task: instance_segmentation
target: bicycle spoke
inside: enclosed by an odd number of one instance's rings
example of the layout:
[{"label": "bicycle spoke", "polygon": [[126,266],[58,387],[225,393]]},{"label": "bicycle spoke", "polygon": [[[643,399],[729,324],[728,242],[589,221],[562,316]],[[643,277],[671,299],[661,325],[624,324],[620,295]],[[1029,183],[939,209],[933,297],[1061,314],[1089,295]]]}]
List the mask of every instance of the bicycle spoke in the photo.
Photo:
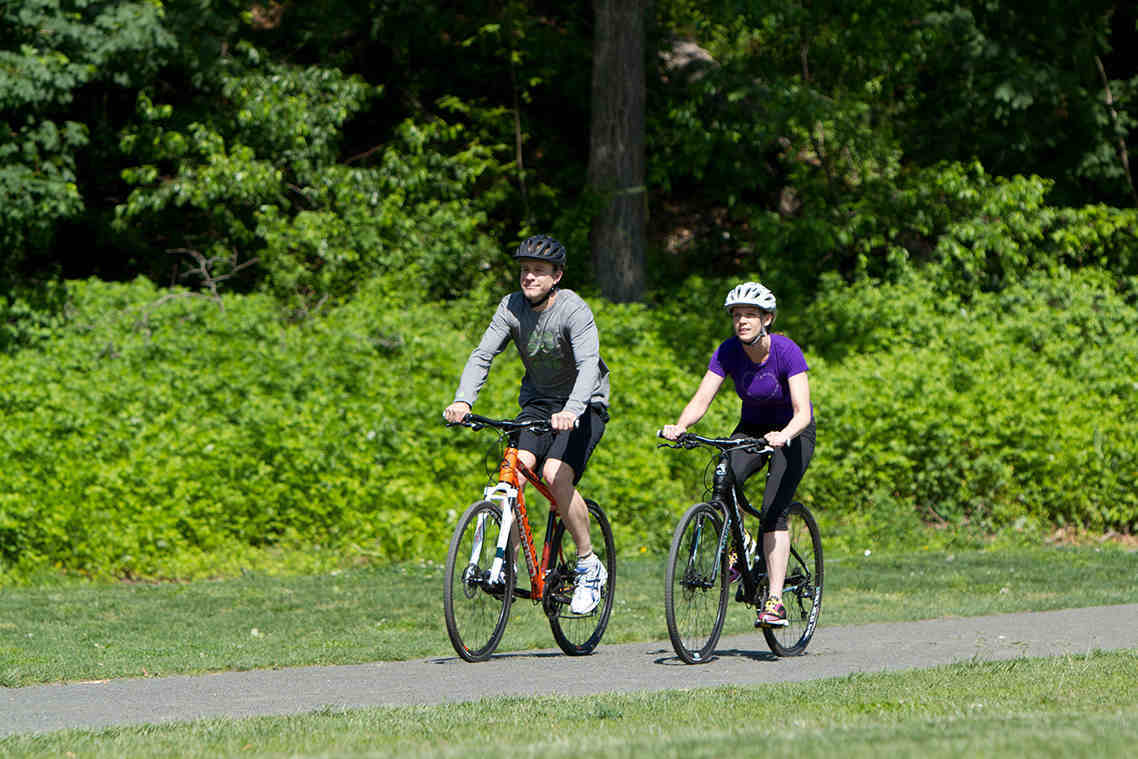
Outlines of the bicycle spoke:
[{"label": "bicycle spoke", "polygon": [[557,560],[552,578],[557,584],[547,587],[545,608],[550,620],[551,630],[560,648],[568,655],[581,655],[591,653],[599,643],[607,626],[613,604],[616,573],[615,546],[610,524],[604,512],[596,503],[587,500],[590,536],[593,550],[606,568],[607,580],[601,591],[600,601],[591,612],[584,614],[573,614],[570,609],[576,578],[576,549],[563,523],[559,522],[553,538],[553,550]]},{"label": "bicycle spoke", "polygon": [[723,523],[717,509],[709,504],[698,504],[690,509],[681,519],[675,531],[668,561],[665,589],[665,610],[670,639],[678,656],[687,663],[700,663],[709,659],[720,636],[725,619],[728,588],[727,574],[723,565],[725,560],[718,550]]},{"label": "bicycle spoke", "polygon": [[513,561],[505,562],[500,583],[491,583],[489,574],[496,550],[496,541],[501,523],[501,512],[497,504],[485,500],[473,505],[460,518],[449,547],[444,575],[444,610],[449,638],[459,656],[469,661],[481,661],[489,658],[499,643],[506,626],[511,605],[515,581]]},{"label": "bicycle spoke", "polygon": [[763,628],[764,635],[772,652],[780,656],[790,656],[802,654],[813,635],[821,609],[823,581],[822,549],[820,535],[814,518],[802,504],[796,503],[791,505],[788,515],[788,530],[790,534],[791,551],[782,598],[787,613],[788,625],[781,628]]}]

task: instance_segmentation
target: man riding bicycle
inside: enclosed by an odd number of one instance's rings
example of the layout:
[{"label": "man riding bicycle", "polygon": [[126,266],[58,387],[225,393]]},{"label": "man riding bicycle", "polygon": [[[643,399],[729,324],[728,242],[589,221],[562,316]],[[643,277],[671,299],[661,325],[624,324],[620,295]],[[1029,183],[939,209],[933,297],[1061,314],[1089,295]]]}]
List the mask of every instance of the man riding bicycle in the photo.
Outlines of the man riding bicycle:
[{"label": "man riding bicycle", "polygon": [[459,423],[469,412],[487,379],[492,361],[513,340],[525,368],[519,391],[520,420],[548,421],[554,433],[540,436],[525,430],[518,437],[519,459],[533,470],[542,459],[541,476],[548,482],[563,520],[575,544],[578,556],[576,585],[570,609],[575,614],[588,614],[598,605],[608,572],[592,550],[587,506],[576,487],[608,421],[609,372],[599,353],[599,334],[590,308],[574,291],[558,288],[565,270],[567,255],[563,245],[548,235],[535,235],[524,240],[513,254],[519,265],[521,289],[502,298],[480,342],[467,360],[453,401],[442,413],[448,422]]}]

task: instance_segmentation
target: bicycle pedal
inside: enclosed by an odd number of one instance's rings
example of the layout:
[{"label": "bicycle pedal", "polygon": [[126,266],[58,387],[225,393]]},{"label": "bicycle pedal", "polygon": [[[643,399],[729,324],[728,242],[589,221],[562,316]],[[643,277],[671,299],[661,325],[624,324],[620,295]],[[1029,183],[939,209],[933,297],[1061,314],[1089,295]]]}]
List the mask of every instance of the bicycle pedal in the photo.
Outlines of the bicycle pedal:
[{"label": "bicycle pedal", "polygon": [[746,604],[750,606],[760,606],[762,601],[762,593],[761,589],[756,589],[756,594],[757,598],[747,598],[745,594],[745,585],[740,583],[736,591],[735,600]]}]

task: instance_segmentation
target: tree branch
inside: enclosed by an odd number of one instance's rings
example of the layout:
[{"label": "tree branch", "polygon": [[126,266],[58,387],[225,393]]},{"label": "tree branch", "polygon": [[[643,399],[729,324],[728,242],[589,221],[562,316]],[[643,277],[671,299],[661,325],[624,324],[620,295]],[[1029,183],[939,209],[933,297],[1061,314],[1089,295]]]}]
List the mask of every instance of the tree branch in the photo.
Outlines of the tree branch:
[{"label": "tree branch", "polygon": [[[238,254],[234,251],[228,255],[220,255],[208,258],[198,250],[186,248],[176,248],[165,251],[171,254],[179,254],[188,256],[196,262],[196,268],[189,268],[179,276],[184,279],[194,274],[202,279],[201,285],[208,289],[209,294],[191,291],[165,294],[144,308],[135,326],[150,335],[149,320],[151,313],[165,303],[178,298],[207,298],[215,302],[220,310],[224,312],[224,305],[219,292],[219,285],[234,276],[241,270],[258,262],[259,258],[254,258],[238,263],[237,258]],[[215,269],[220,263],[229,265],[224,273],[218,273]]]},{"label": "tree branch", "polygon": [[1118,133],[1117,150],[1129,188],[1132,199],[1138,208],[1138,196],[1130,169],[1126,143],[1119,122],[1118,116],[1114,104],[1108,78],[1103,64],[1100,57],[1096,54],[1095,62],[1104,86],[1105,102],[1112,119],[1115,129]]}]

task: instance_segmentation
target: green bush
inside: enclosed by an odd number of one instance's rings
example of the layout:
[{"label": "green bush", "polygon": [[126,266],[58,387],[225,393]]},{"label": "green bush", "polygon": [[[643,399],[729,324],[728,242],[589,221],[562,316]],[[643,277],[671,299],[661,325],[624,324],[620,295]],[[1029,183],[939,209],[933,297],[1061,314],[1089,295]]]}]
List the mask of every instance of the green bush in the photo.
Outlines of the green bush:
[{"label": "green bush", "polygon": [[[212,299],[136,283],[70,282],[62,318],[38,322],[36,340],[1,353],[0,530],[0,579],[13,582],[51,568],[98,576],[191,577],[232,574],[244,568],[305,570],[350,563],[442,557],[456,515],[480,494],[495,460],[490,433],[445,428],[439,415],[498,295],[484,292],[443,304],[421,304],[412,283],[376,279],[361,288],[356,300],[291,326],[280,318],[279,304],[263,294]],[[806,348],[819,427],[818,451],[799,496],[819,513],[830,545],[840,552],[866,541],[906,545],[940,534],[948,541],[964,525],[984,534],[1007,527],[1067,524],[1131,532],[1137,527],[1138,387],[1129,368],[1138,363],[1138,339],[1130,328],[1138,315],[1104,273],[1059,270],[964,304],[923,281],[828,287],[813,306],[780,315],[779,325]],[[679,512],[703,495],[708,457],[701,453],[657,449],[655,431],[678,415],[705,370],[708,355],[731,328],[716,304],[722,283],[692,279],[678,296],[653,307],[593,301],[605,358],[612,370],[612,420],[581,487],[610,511],[621,551],[663,551]],[[497,360],[477,409],[488,415],[513,415],[521,367],[510,349]],[[718,435],[732,428],[739,406],[727,387],[697,430]]]},{"label": "green bush", "polygon": [[[1036,274],[1004,292],[979,296],[967,307],[941,296],[932,302],[927,290],[882,285],[869,300],[862,288],[852,288],[829,306],[829,318],[846,312],[852,323],[871,325],[852,339],[880,349],[856,352],[815,372],[815,391],[822,440],[805,491],[832,508],[867,511],[874,519],[914,511],[930,523],[953,527],[971,523],[990,529],[1017,523],[1074,524],[1090,528],[1133,531],[1138,524],[1138,497],[1135,493],[1138,447],[1134,433],[1138,387],[1129,368],[1138,358],[1138,340],[1129,327],[1137,313],[1116,293],[1109,277],[1089,270],[1076,275],[1061,269],[1054,277]],[[872,325],[911,313],[913,340],[874,340]]]}]

